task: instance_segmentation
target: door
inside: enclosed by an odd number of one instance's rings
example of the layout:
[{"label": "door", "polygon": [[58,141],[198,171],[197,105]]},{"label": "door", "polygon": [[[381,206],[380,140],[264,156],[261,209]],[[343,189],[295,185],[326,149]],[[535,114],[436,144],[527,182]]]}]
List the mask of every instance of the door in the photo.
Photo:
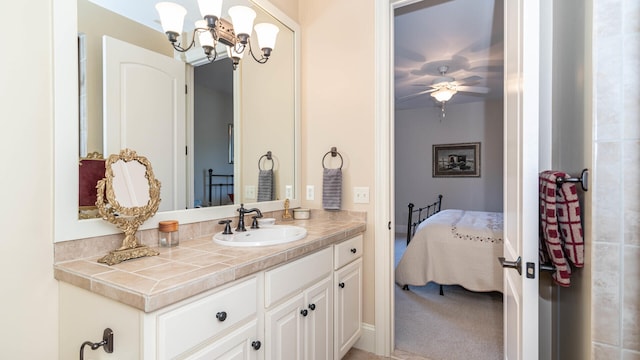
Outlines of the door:
[{"label": "door", "polygon": [[307,309],[304,303],[304,294],[300,293],[282,304],[273,309],[266,312],[265,317],[265,360],[290,360],[304,359],[304,341],[305,334],[303,310]]},{"label": "door", "polygon": [[[104,155],[117,154],[124,148],[129,148],[150,159],[155,177],[161,182],[161,201],[159,211],[186,209],[186,187],[185,86],[185,63],[104,35],[103,40],[103,80],[104,92],[103,96],[104,130]],[[172,134],[167,137],[158,137],[158,134]]]},{"label": "door", "polygon": [[328,277],[323,280],[321,280],[305,291],[305,302],[307,313],[305,321],[305,349],[306,355],[305,359],[310,360],[328,360],[333,358],[333,299],[331,291],[333,277]]},{"label": "door", "polygon": [[505,43],[504,150],[504,259],[514,263],[520,258],[519,266],[522,274],[514,268],[504,268],[504,346],[505,360],[538,360],[538,181],[539,71],[540,48],[539,43],[539,2],[530,0],[504,1],[505,27]]}]

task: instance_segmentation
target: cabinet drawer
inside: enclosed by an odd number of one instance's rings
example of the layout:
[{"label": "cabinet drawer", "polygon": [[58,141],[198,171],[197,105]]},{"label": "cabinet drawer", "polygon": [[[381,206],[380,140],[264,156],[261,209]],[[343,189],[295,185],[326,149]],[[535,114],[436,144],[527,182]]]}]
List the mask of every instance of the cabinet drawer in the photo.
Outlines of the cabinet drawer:
[{"label": "cabinet drawer", "polygon": [[334,246],[334,250],[335,262],[334,269],[338,269],[352,261],[362,256],[363,252],[363,235],[359,235],[355,237],[338,244]]},{"label": "cabinet drawer", "polygon": [[265,306],[268,307],[294,292],[299,291],[304,287],[327,275],[332,269],[332,251],[330,247],[316,253],[266,272],[265,275]]},{"label": "cabinet drawer", "polygon": [[158,342],[160,359],[170,359],[211,338],[218,335],[223,331],[252,317],[256,317],[257,301],[257,281],[255,277],[183,306],[177,309],[158,316]]}]

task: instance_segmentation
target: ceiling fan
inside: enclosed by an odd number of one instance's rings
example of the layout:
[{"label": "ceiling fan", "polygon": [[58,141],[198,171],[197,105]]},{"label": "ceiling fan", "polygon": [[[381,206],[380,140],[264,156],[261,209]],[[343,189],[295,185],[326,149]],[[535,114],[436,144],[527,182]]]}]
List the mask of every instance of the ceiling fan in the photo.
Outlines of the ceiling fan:
[{"label": "ceiling fan", "polygon": [[398,101],[405,101],[416,97],[428,93],[438,102],[443,106],[445,102],[449,101],[456,93],[461,92],[484,94],[488,93],[490,89],[486,87],[468,85],[481,79],[479,76],[473,76],[466,78],[461,81],[457,81],[452,77],[445,75],[449,68],[447,65],[443,65],[437,68],[441,76],[434,79],[430,85],[424,84],[413,84],[417,86],[428,86],[429,88],[414,94],[412,94],[398,98]]}]

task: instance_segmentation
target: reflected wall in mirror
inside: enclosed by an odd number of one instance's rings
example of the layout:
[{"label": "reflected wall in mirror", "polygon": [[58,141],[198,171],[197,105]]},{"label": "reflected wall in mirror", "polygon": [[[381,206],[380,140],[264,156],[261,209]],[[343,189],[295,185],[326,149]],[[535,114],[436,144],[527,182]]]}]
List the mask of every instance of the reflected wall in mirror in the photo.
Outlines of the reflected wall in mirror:
[{"label": "reflected wall in mirror", "polygon": [[97,183],[97,197],[96,206],[103,219],[115,225],[125,233],[121,247],[100,258],[97,262],[113,265],[126,260],[147,256],[154,256],[160,254],[156,251],[140,244],[135,235],[140,225],[156,213],[160,203],[160,182],[155,178],[151,164],[146,157],[140,156],[134,151],[130,149],[124,149],[118,154],[110,155],[106,162],[105,169],[105,177]]},{"label": "reflected wall in mirror", "polygon": [[[261,75],[253,76],[251,61],[242,62],[233,75],[233,119],[235,148],[233,152],[234,195],[236,203],[251,204],[255,199],[243,199],[247,188],[256,187],[258,174],[257,159],[269,148],[280,163],[278,198],[283,200],[286,184],[292,183],[291,207],[299,206],[299,158],[295,155],[299,148],[299,47],[298,24],[266,0],[237,0],[250,4],[258,12],[278,20],[281,27],[276,46],[269,62],[258,66]],[[78,44],[79,26],[84,26],[83,32],[90,32],[88,28],[98,28],[106,15],[84,14],[83,4],[106,11],[85,0],[56,0],[52,5],[53,14],[54,100],[55,205],[55,242],[114,234],[114,228],[100,219],[78,220],[78,161],[80,145],[77,135],[81,133],[79,118],[78,59]],[[102,55],[98,46],[98,53],[86,52],[86,89],[95,88],[98,93],[96,100],[87,90],[86,113],[87,125],[83,133],[89,145],[85,151],[96,151],[107,154],[113,151],[104,151],[102,128],[104,108],[102,101],[101,65]],[[170,219],[188,223],[235,216],[237,205],[224,205],[197,209],[160,211],[141,228],[150,228],[159,221]],[[145,47],[154,42],[154,52],[168,51],[168,57],[173,57],[172,49],[164,34],[158,31],[155,37],[146,31],[159,23],[149,27],[140,25],[136,31],[131,24],[117,26],[120,31],[109,35],[129,43]],[[196,170],[193,159],[195,151],[191,150],[183,173],[170,175],[176,179],[185,179],[184,197],[188,208],[194,207]],[[194,149],[194,114],[193,91],[184,100],[186,124],[184,132],[188,149]],[[193,84],[193,66],[200,64],[191,57],[175,56],[185,62],[188,58],[185,78],[187,84]],[[271,201],[259,204],[262,211],[282,210],[283,201]],[[162,144],[161,135],[176,135],[172,130],[168,134],[154,129],[145,129],[149,138],[158,136],[156,144]],[[279,76],[276,81],[265,82],[263,76],[271,65]],[[119,3],[126,9],[132,8],[130,0],[107,0],[113,4]],[[285,65],[279,67],[276,58],[286,57]],[[197,14],[197,2],[193,0],[191,14]],[[142,1],[135,1],[138,8],[147,8]],[[149,12],[155,13],[153,1],[148,7]],[[175,152],[186,158],[184,148]],[[119,148],[129,147],[147,153],[132,145]],[[165,182],[155,169],[159,180]],[[261,132],[264,125],[269,132]],[[109,22],[113,24],[117,21],[109,18]],[[92,77],[92,70],[99,74]],[[123,21],[133,22],[123,17]],[[132,40],[128,36],[139,38]]]},{"label": "reflected wall in mirror", "polygon": [[[294,39],[294,31],[248,0],[224,1],[223,18],[227,8],[233,5],[248,5],[258,12],[254,23],[267,22],[277,24],[280,30],[270,61],[263,65],[255,63],[250,56],[241,61],[236,78],[229,58],[209,64],[201,48],[197,47],[180,57],[197,67],[188,67],[187,72],[193,71],[193,77],[187,76],[187,85],[194,90],[187,94],[186,105],[187,148],[186,175],[173,174],[172,180],[183,175],[186,188],[169,192],[169,180],[159,168],[156,172],[166,185],[163,191],[163,212],[171,202],[174,209],[233,204],[232,199],[248,203],[256,200],[254,188],[258,187],[258,170],[254,164],[267,147],[273,148],[280,164],[275,190],[276,198],[283,198],[286,187],[294,187],[295,171],[294,147],[296,86]],[[87,120],[86,131],[80,131],[86,137],[87,151],[114,152],[102,139],[109,138],[101,132],[108,124],[103,123],[102,114],[106,114],[111,106],[105,107],[101,69],[109,65],[100,63],[102,58],[101,37],[105,35],[166,55],[173,56],[173,50],[157,22],[158,17],[153,6],[149,7],[147,16],[131,13],[120,1],[78,0],[78,27],[86,42],[86,85]],[[235,167],[223,159],[227,151],[226,126],[231,123],[245,132],[237,134],[235,145],[241,149],[232,151],[240,156],[233,161]],[[234,175],[234,190],[222,195],[218,179],[207,176],[210,168],[214,174]],[[154,152],[129,138],[126,143],[120,142],[120,147],[129,146],[144,152],[157,164],[160,159],[154,159]],[[181,41],[190,41],[188,18]],[[186,201],[174,200],[173,193],[186,194]],[[185,0],[188,9],[196,5],[196,1]],[[188,16],[199,15],[197,11],[189,11]],[[158,138],[164,134],[153,134]]]}]

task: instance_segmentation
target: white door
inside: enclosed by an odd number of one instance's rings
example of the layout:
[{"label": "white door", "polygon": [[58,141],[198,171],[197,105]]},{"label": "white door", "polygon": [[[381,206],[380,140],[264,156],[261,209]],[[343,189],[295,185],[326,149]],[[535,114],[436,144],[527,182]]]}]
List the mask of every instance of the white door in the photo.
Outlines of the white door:
[{"label": "white door", "polygon": [[504,268],[504,340],[505,360],[529,360],[538,359],[538,197],[537,189],[538,175],[539,75],[539,11],[540,3],[534,0],[508,0],[504,2],[505,30],[505,42],[504,155],[504,257],[508,261],[515,262],[520,259],[521,274],[515,268]]},{"label": "white door", "polygon": [[321,280],[305,291],[305,302],[307,313],[305,321],[305,359],[310,360],[326,360],[333,359],[333,299],[331,289],[333,277],[328,277],[323,280]]},{"label": "white door", "polygon": [[[186,207],[186,188],[185,85],[185,64],[180,61],[116,39],[103,36],[103,84],[104,147],[104,155],[118,154],[121,149],[128,148],[135,150],[139,155],[147,157],[151,162],[155,177],[161,182],[161,201],[159,211],[183,209]],[[159,134],[171,134],[167,137],[160,137]]]},{"label": "white door", "polygon": [[301,312],[307,308],[304,304],[304,294],[300,293],[289,300],[273,309],[266,312],[265,317],[265,360],[295,360],[304,359],[304,340],[305,336],[304,317]]}]

